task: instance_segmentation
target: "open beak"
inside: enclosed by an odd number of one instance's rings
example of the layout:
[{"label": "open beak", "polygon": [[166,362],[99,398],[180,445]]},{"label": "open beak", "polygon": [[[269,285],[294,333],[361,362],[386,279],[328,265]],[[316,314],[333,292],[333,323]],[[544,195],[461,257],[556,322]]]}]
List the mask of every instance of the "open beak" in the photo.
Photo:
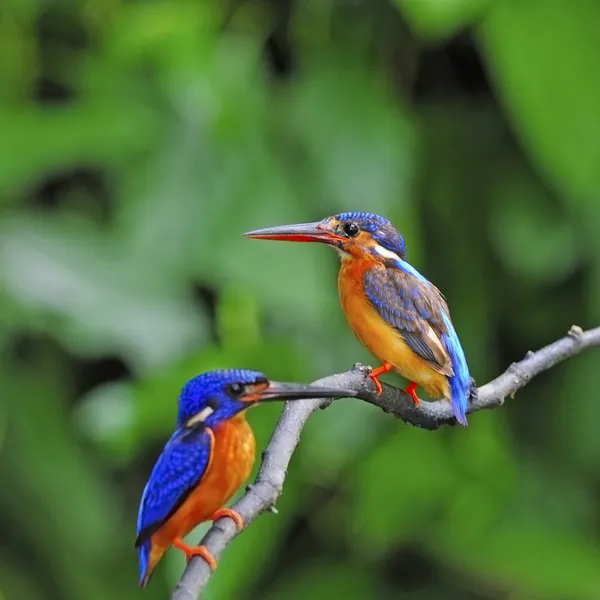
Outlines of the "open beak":
[{"label": "open beak", "polygon": [[267,387],[254,393],[251,398],[247,396],[243,399],[258,402],[276,400],[294,400],[314,398],[327,398],[356,397],[358,393],[352,390],[330,388],[309,384],[286,383],[271,381]]},{"label": "open beak", "polygon": [[251,231],[243,234],[244,237],[273,240],[304,242],[319,242],[329,244],[333,244],[342,241],[346,239],[331,232],[322,222],[316,222],[314,223],[309,223],[279,226]]}]

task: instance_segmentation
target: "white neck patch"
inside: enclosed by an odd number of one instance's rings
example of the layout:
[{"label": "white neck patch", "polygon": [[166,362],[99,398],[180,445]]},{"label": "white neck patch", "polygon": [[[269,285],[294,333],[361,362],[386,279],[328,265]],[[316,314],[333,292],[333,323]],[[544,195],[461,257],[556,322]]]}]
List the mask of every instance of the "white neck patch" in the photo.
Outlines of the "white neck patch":
[{"label": "white neck patch", "polygon": [[198,413],[192,417],[186,422],[186,426],[190,427],[200,422],[204,422],[210,415],[214,413],[214,409],[208,405]]},{"label": "white neck patch", "polygon": [[373,248],[379,255],[387,259],[399,261],[401,260],[399,256],[394,252],[389,250],[378,244],[376,244]]}]

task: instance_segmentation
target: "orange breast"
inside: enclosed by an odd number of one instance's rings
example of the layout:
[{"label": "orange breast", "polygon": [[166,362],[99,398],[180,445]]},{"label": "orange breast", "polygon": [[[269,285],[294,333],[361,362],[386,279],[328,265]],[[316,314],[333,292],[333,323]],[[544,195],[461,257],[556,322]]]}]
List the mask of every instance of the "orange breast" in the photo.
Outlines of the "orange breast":
[{"label": "orange breast", "polygon": [[185,536],[200,523],[209,520],[217,509],[222,508],[242,485],[248,477],[254,464],[256,447],[253,432],[242,413],[214,428],[214,452],[207,470],[200,483],[190,494],[182,505],[152,538],[153,549],[167,548],[175,538]]},{"label": "orange breast", "polygon": [[369,301],[364,292],[363,278],[366,271],[374,266],[371,262],[348,259],[343,262],[338,279],[338,289],[342,307],[351,328],[361,343],[369,349],[380,361],[391,363],[399,374],[411,381],[418,383],[432,398],[450,397],[449,385],[446,377],[435,371],[406,344],[399,332],[380,317]]}]

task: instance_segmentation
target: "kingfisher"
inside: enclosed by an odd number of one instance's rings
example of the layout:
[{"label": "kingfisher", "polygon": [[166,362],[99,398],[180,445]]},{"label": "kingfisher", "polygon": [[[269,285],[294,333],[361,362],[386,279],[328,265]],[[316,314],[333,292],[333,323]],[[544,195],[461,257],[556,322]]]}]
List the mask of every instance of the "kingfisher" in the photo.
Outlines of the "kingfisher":
[{"label": "kingfisher", "polygon": [[319,242],[333,247],[342,257],[338,280],[338,288],[341,305],[350,326],[359,341],[371,351],[383,364],[372,370],[369,376],[374,382],[379,395],[382,391],[379,376],[392,370],[396,371],[410,382],[405,392],[410,395],[417,406],[421,403],[416,391],[419,385],[433,398],[446,398],[450,403],[457,422],[467,427],[466,411],[471,388],[471,379],[465,355],[451,319],[447,303],[442,293],[406,260],[406,250],[404,238],[388,219],[378,215],[364,212],[345,212],[316,222],[272,227],[248,232],[242,235],[251,238],[303,242]]},{"label": "kingfisher", "polygon": [[230,369],[213,371],[196,376],[185,384],[179,396],[176,428],[158,459],[143,492],[138,517],[136,547],[139,553],[140,575],[140,587],[146,586],[158,562],[171,545],[183,551],[188,560],[193,556],[202,556],[213,570],[218,566],[216,560],[204,546],[190,547],[181,539],[202,522],[228,517],[234,521],[239,531],[244,527],[242,517],[236,512],[224,506],[249,476],[255,460],[255,438],[243,412],[263,401],[279,400],[283,401],[316,398],[355,397],[355,391],[300,384],[270,381],[263,373],[248,370]]}]

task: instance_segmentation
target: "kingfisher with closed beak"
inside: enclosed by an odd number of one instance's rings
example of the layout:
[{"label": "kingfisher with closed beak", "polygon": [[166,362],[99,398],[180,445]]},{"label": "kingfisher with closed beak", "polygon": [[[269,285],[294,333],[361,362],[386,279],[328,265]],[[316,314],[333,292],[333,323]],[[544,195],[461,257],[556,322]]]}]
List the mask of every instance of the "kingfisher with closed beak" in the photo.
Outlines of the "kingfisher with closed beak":
[{"label": "kingfisher with closed beak", "polygon": [[245,233],[246,237],[263,239],[304,242],[319,242],[335,248],[341,257],[338,287],[342,307],[351,328],[361,343],[369,349],[383,364],[369,373],[380,395],[382,388],[378,377],[393,369],[411,382],[406,390],[418,407],[420,401],[415,391],[419,385],[433,398],[446,398],[451,404],[456,420],[463,426],[467,425],[466,413],[471,387],[471,377],[462,347],[451,320],[447,303],[439,290],[406,261],[406,251],[404,239],[389,220],[375,214],[360,212],[348,212],[325,218],[319,222],[266,228]]},{"label": "kingfisher with closed beak", "polygon": [[241,531],[244,520],[234,511],[223,507],[240,487],[250,474],[255,458],[255,437],[243,413],[246,409],[264,401],[349,397],[357,396],[355,391],[291,383],[270,382],[263,373],[246,370],[218,370],[199,375],[186,383],[180,394],[176,429],[166,445],[156,464],[144,489],[138,516],[136,546],[139,554],[141,587],[146,586],[158,562],[171,545],[183,551],[188,559],[196,555],[202,556],[213,570],[217,565],[216,560],[204,546],[190,547],[181,539],[201,522],[230,517]]}]

